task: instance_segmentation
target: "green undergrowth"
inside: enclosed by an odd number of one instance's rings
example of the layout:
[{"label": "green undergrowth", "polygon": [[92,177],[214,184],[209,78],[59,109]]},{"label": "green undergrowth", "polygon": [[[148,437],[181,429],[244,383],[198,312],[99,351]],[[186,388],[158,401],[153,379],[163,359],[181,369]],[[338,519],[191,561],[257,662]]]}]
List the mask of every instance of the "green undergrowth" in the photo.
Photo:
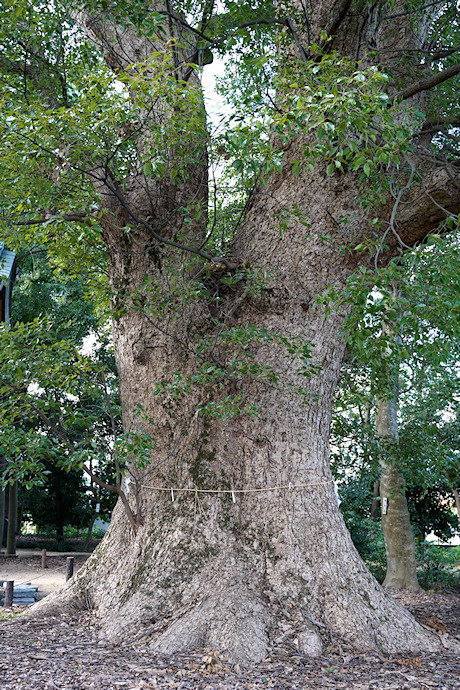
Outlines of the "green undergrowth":
[{"label": "green undergrowth", "polygon": [[460,546],[452,547],[445,547],[423,542],[417,549],[417,560],[418,566],[417,571],[419,583],[423,588],[428,589],[432,588],[437,589],[460,587]]},{"label": "green undergrowth", "polygon": [[[460,546],[453,547],[449,546],[438,546],[425,541],[417,545],[416,553],[418,581],[424,589],[451,589],[460,587]],[[381,584],[385,578],[386,568],[385,546],[380,521],[375,521],[370,518],[358,518],[353,514],[344,516],[355,546],[371,572]]]}]

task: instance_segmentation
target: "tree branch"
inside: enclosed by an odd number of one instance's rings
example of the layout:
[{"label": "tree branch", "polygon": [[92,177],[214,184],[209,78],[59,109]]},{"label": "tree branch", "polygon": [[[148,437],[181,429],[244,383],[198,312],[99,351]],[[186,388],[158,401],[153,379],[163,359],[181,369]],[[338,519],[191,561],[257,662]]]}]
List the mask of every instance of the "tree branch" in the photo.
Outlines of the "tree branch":
[{"label": "tree branch", "polygon": [[89,224],[91,217],[89,214],[83,212],[79,213],[78,212],[74,213],[67,213],[60,216],[42,216],[38,218],[19,221],[17,221],[10,219],[12,223],[17,226],[25,226],[36,225],[51,222],[57,220],[63,220],[71,222],[81,222]]},{"label": "tree branch", "polygon": [[405,100],[423,91],[428,90],[453,77],[460,73],[460,62],[431,76],[421,80],[398,92],[395,97],[396,100]]},{"label": "tree branch", "polygon": [[441,167],[435,167],[425,179],[414,183],[403,204],[400,204],[395,222],[396,229],[405,244],[412,246],[416,244],[450,215],[457,216],[460,211],[460,170],[453,166],[445,165]]},{"label": "tree branch", "polygon": [[428,119],[422,124],[421,132],[425,132],[427,130],[432,130],[433,128],[437,128],[442,129],[449,126],[454,127],[460,127],[460,118],[455,118],[441,117],[434,120]]},{"label": "tree branch", "polygon": [[226,257],[214,257],[206,252],[198,248],[194,248],[172,240],[167,239],[158,234],[150,224],[144,219],[137,216],[127,203],[121,193],[106,179],[101,181],[113,195],[117,198],[121,205],[138,225],[143,225],[152,235],[158,242],[199,256],[213,263],[222,263],[230,270],[235,270],[239,264],[230,262]]},{"label": "tree branch", "polygon": [[434,53],[431,57],[432,60],[436,60],[441,59],[448,57],[456,52],[460,51],[460,45],[458,45],[448,49],[440,50]]}]

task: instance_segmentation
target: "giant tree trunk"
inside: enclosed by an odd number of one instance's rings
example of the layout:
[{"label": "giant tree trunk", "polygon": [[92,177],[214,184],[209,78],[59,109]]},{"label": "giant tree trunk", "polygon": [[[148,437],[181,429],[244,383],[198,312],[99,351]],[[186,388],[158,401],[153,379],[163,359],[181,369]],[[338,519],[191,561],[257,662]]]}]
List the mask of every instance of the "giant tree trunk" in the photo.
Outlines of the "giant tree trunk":
[{"label": "giant tree trunk", "polygon": [[[248,263],[277,278],[258,293],[238,301],[239,292],[225,291],[218,305],[226,328],[255,326],[288,337],[304,337],[312,342],[312,360],[318,371],[308,382],[308,405],[295,390],[299,383],[298,368],[272,340],[256,348],[256,362],[270,364],[281,377],[277,387],[250,380],[237,381],[220,392],[205,386],[177,399],[171,394],[152,396],[157,384],[180,371],[185,378],[195,370],[190,344],[196,334],[208,333],[215,305],[175,297],[180,308],[153,318],[146,309],[133,308],[132,293],[141,294],[144,306],[150,299],[142,282],[147,275],[164,295],[169,290],[166,264],[170,262],[185,283],[189,269],[180,265],[171,248],[165,249],[154,240],[145,226],[134,226],[130,236],[118,229],[133,220],[113,197],[110,208],[117,223],[107,217],[104,229],[110,260],[111,280],[119,308],[113,331],[126,429],[143,427],[155,436],[155,449],[146,470],[131,469],[129,499],[140,524],[134,532],[118,503],[109,531],[87,564],[60,593],[38,603],[39,612],[64,605],[94,604],[102,621],[104,634],[114,641],[141,634],[149,635],[154,648],[168,653],[207,645],[225,651],[235,660],[249,662],[262,659],[279,631],[279,622],[289,620],[302,652],[314,654],[321,650],[321,632],[329,629],[365,647],[396,651],[440,648],[437,636],[424,629],[382,589],[365,568],[352,543],[337,506],[329,464],[329,429],[333,397],[345,345],[340,333],[346,309],[335,309],[327,319],[313,297],[331,284],[341,289],[359,261],[342,249],[375,232],[359,204],[356,177],[352,172],[328,176],[322,163],[296,177],[290,164],[301,155],[294,144],[284,157],[283,169],[253,193],[231,250],[242,266]],[[420,240],[443,216],[432,197],[445,207],[459,209],[459,193],[443,168],[427,175],[431,198],[416,191],[399,216],[399,235],[407,244]],[[316,4],[309,22],[313,41],[331,25],[339,36],[336,44],[352,53],[375,24],[375,17],[345,13],[350,4],[328,0]],[[160,223],[168,210],[199,183],[191,178],[179,189],[153,187],[145,200],[144,185],[134,178],[125,188],[125,197],[139,215],[156,215]],[[259,416],[217,418],[200,415],[196,406],[235,392],[234,387],[259,406]],[[274,227],[279,210],[295,207],[308,209],[309,231],[294,218],[281,236]],[[118,62],[110,21],[89,30],[104,47],[109,65]],[[127,29],[117,35],[127,51],[141,40]],[[396,251],[398,243],[393,236],[387,243],[386,260]],[[175,237],[174,215],[169,214],[168,237]],[[136,409],[141,402],[150,420],[150,427]],[[380,212],[388,220],[392,209],[391,201]],[[403,47],[407,46],[406,33],[399,31]],[[337,220],[348,215],[348,224]]]}]

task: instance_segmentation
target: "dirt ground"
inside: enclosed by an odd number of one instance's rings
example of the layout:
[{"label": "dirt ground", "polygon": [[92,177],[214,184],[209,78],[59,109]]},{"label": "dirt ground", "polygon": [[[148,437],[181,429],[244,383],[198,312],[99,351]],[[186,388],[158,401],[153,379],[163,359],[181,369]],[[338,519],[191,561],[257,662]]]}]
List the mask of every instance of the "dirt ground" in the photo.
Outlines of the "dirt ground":
[{"label": "dirt ground", "polygon": [[[92,612],[65,614],[57,618],[27,619],[27,609],[0,609],[0,690],[52,690],[56,688],[71,690],[117,690],[121,688],[136,690],[155,688],[211,690],[252,690],[263,688],[302,690],[321,688],[353,688],[357,690],[385,690],[431,688],[451,690],[460,688],[460,657],[446,650],[445,654],[393,655],[366,652],[355,648],[329,631],[329,643],[323,656],[313,659],[301,656],[293,643],[288,640],[272,648],[264,661],[248,669],[231,664],[212,649],[201,649],[189,654],[159,655],[150,651],[146,637],[116,645],[104,643],[98,639],[98,620]],[[438,632],[442,641],[448,633],[460,640],[460,595],[460,591],[396,595],[402,604],[414,613],[419,622]],[[39,559],[17,559],[14,564],[0,562],[0,574],[5,580],[35,576],[41,595],[61,585],[65,578],[65,557],[49,558],[49,573],[44,574],[39,565]],[[86,558],[80,556],[75,558],[80,567]]]},{"label": "dirt ground", "polygon": [[45,570],[41,566],[41,552],[25,552],[18,550],[17,557],[0,557],[0,582],[7,580],[14,580],[15,585],[30,583],[38,586],[38,597],[42,598],[59,588],[65,583],[66,571],[66,561],[68,555],[74,557],[74,573],[78,570],[88,558],[88,554],[83,555],[72,553],[67,554],[47,553],[47,566]]}]

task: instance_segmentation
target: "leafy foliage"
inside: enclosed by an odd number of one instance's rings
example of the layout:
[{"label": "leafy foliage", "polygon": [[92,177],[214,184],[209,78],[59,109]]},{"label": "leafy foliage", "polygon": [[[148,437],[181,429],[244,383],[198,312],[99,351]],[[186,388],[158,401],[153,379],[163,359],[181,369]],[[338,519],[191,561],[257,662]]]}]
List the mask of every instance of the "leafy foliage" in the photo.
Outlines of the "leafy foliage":
[{"label": "leafy foliage", "polygon": [[64,533],[64,525],[70,525],[81,528],[88,525],[91,515],[91,507],[87,496],[88,486],[83,480],[82,473],[75,470],[67,472],[57,468],[50,462],[47,466],[48,473],[46,486],[36,485],[27,490],[20,486],[19,495],[19,502],[21,506],[23,517],[25,516],[33,522],[41,532],[54,528],[58,539],[63,539]]},{"label": "leafy foliage", "polygon": [[[369,517],[372,498],[372,484],[379,478],[381,462],[396,464],[403,472],[406,480],[409,511],[417,539],[421,542],[430,531],[444,539],[450,538],[460,525],[454,511],[452,492],[459,480],[458,411],[459,390],[458,365],[458,315],[459,303],[455,279],[459,266],[458,237],[454,236],[432,238],[426,246],[417,249],[375,276],[373,291],[368,293],[363,289],[367,279],[364,274],[351,286],[349,296],[353,295],[355,307],[348,321],[349,354],[337,396],[332,445],[334,471],[347,497],[350,492],[349,483],[356,481],[364,488],[366,510],[359,515],[365,519]],[[393,397],[395,377],[399,379],[399,443],[384,447],[376,438],[374,424],[376,399]],[[385,325],[398,324],[398,338]]]},{"label": "leafy foliage", "polygon": [[[99,427],[108,445],[112,432],[110,415],[104,420],[100,410],[107,407],[100,390],[88,395],[88,388],[81,385],[74,369],[80,361],[95,367],[96,363],[91,357],[78,359],[83,340],[99,327],[92,303],[85,298],[86,288],[82,279],[58,281],[42,249],[19,257],[20,273],[13,292],[13,328],[0,332],[0,346],[2,365],[2,392],[0,398],[0,415],[2,422],[1,445],[8,464],[4,480],[21,479],[24,483],[20,491],[22,509],[41,526],[54,524],[62,539],[64,523],[83,526],[90,520],[92,502],[101,504],[100,514],[109,515],[114,504],[113,496],[108,497],[92,482],[85,481],[79,462],[69,460],[69,448],[84,440],[80,437],[88,433],[92,423],[85,415],[92,414],[97,417]],[[113,415],[119,416],[113,358],[101,331],[96,357],[99,366],[111,373]],[[113,479],[114,469],[102,448],[96,473],[109,485]],[[68,384],[64,391],[60,386],[64,379]]]},{"label": "leafy foliage", "polygon": [[[87,1],[84,9],[104,12],[104,21],[135,30],[162,47],[143,59],[110,69],[69,17],[68,6],[57,1],[52,3],[3,0],[0,44],[5,55],[0,84],[0,232],[15,248],[46,248],[55,275],[82,276],[100,314],[108,311],[109,295],[103,227],[112,222],[129,244],[140,226],[160,244],[182,250],[183,260],[162,258],[161,280],[147,279],[136,295],[117,296],[113,317],[119,319],[130,309],[140,310],[155,329],[164,318],[173,323],[184,304],[209,304],[209,322],[180,343],[196,363],[192,374],[174,371],[168,381],[159,381],[155,393],[180,397],[200,387],[213,392],[212,399],[198,406],[198,412],[221,417],[257,413],[248,393],[250,386],[284,385],[278,370],[263,358],[264,349],[276,343],[282,363],[296,371],[301,381],[318,372],[311,364],[311,345],[302,334],[295,337],[250,325],[235,327],[229,318],[237,307],[277,278],[226,256],[252,188],[284,169],[287,150],[296,150],[289,165],[294,177],[321,167],[328,177],[354,173],[360,184],[362,208],[376,210],[388,192],[401,201],[400,175],[410,177],[406,188],[420,179],[409,160],[424,116],[392,101],[389,92],[396,75],[343,57],[331,50],[328,36],[305,49],[292,26],[308,37],[308,15],[288,3],[224,1],[218,4],[197,0],[171,3],[175,16],[153,10],[141,0]],[[64,293],[78,300],[85,288],[75,281],[39,297],[55,311],[53,324],[30,320],[37,306],[30,306],[27,328],[19,323],[2,337],[0,360],[6,372],[0,391],[3,418],[18,422],[15,430],[2,429],[2,442],[10,457],[9,478],[31,483],[46,476],[46,463],[52,457],[65,470],[88,462],[103,468],[110,457],[117,461],[116,487],[129,460],[145,464],[155,441],[146,434],[120,430],[113,368],[80,353],[76,344],[94,316],[83,309],[77,317],[82,333],[68,328],[58,312]],[[378,276],[365,266],[352,278],[341,300],[356,305],[348,324],[348,340],[364,364],[356,376],[359,386],[351,405],[371,407],[376,394],[388,389],[396,367],[413,390],[407,394],[407,410],[424,407],[423,433],[418,436],[408,415],[406,428],[413,433],[400,441],[398,461],[406,467],[418,448],[421,463],[441,436],[447,448],[432,463],[450,476],[456,459],[452,429],[441,420],[451,411],[444,397],[434,409],[422,404],[430,384],[449,380],[449,389],[455,390],[455,362],[448,353],[449,339],[457,332],[458,300],[449,288],[459,250],[438,238]],[[202,94],[194,75],[213,50],[227,57],[231,77],[220,88],[233,108],[225,133],[212,140],[206,124]],[[376,463],[379,455],[368,420],[358,432],[350,414],[336,424],[337,434],[355,435],[341,445]],[[205,189],[186,198],[178,192],[205,162],[208,150],[215,153],[214,165],[225,167],[208,204]],[[372,238],[342,249],[345,253],[374,256],[375,267],[393,225],[371,216]],[[454,46],[459,27],[448,28],[448,8],[435,20],[432,41]],[[307,210],[293,205],[278,212],[277,229],[282,236],[290,221],[308,227]],[[158,220],[153,191],[166,186],[179,202]],[[146,197],[143,208],[132,210],[124,192],[134,178]],[[401,343],[390,342],[382,326],[397,313],[401,326]],[[434,144],[439,150],[456,141],[451,119]],[[180,42],[165,39],[171,18],[187,28]],[[111,194],[124,210],[123,223],[103,202]],[[277,49],[288,43],[296,47],[282,65],[277,64]],[[444,85],[442,98],[456,111],[451,85]],[[336,296],[333,288],[320,299],[328,310]],[[389,285],[406,280],[396,300]],[[308,400],[308,388],[300,383],[294,390]],[[450,55],[437,57],[439,66],[449,65]],[[444,227],[454,227],[457,219],[450,216]],[[348,392],[343,392],[345,410],[350,408]],[[432,267],[443,258],[443,272]],[[419,11],[423,3],[413,2],[410,9]]]},{"label": "leafy foliage", "polygon": [[54,460],[59,467],[69,470],[75,465],[80,468],[84,461],[91,459],[104,463],[110,448],[110,420],[100,415],[101,399],[110,394],[109,386],[113,375],[89,357],[79,354],[77,347],[73,341],[56,340],[49,323],[36,320],[27,324],[19,323],[1,335],[0,361],[3,374],[0,390],[1,448],[8,462],[7,475],[10,481],[22,481],[29,487],[46,476],[45,459]]}]

